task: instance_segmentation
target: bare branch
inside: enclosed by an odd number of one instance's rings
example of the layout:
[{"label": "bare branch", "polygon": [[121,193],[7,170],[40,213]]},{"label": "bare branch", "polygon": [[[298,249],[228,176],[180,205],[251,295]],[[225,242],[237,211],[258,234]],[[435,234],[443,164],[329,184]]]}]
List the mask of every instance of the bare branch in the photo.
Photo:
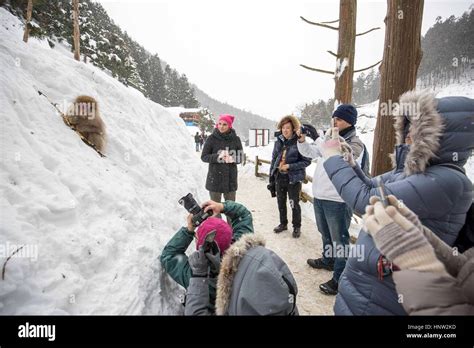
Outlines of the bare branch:
[{"label": "bare branch", "polygon": [[354,73],[361,72],[369,69],[374,67],[382,62],[382,60],[380,60],[380,61],[370,66],[363,69],[355,70],[354,69]]},{"label": "bare branch", "polygon": [[6,279],[5,278],[6,266],[9,260],[18,252],[25,246],[23,244],[22,246],[17,248],[6,260],[3,265],[2,274],[2,280]]},{"label": "bare branch", "polygon": [[356,34],[356,36],[361,36],[375,30],[382,29],[379,27],[375,27],[371,29],[362,33]]},{"label": "bare branch", "polygon": [[334,71],[323,70],[321,69],[314,68],[301,64],[300,65],[300,66],[306,69],[313,71],[315,71],[328,74],[334,75]]},{"label": "bare branch", "polygon": [[329,50],[327,52],[333,56],[337,58],[339,58],[339,56],[335,53]]},{"label": "bare branch", "polygon": [[301,19],[306,22],[310,24],[323,27],[334,30],[339,30],[339,28],[337,27],[330,26],[325,24],[313,22],[309,21],[303,17],[301,15],[300,17]]},{"label": "bare branch", "polygon": [[339,22],[339,19],[333,21],[321,22],[321,23],[325,24],[329,24]]}]

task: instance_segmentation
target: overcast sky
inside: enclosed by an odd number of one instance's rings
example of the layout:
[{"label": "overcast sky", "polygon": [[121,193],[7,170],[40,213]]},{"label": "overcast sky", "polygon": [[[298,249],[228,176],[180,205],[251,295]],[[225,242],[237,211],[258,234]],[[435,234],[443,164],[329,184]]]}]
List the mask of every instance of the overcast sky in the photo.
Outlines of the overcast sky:
[{"label": "overcast sky", "polygon": [[[298,107],[307,102],[334,97],[334,81],[331,75],[313,72],[302,68],[299,63],[327,70],[335,70],[335,59],[325,51],[337,51],[337,32],[305,23],[298,16],[302,16],[311,21],[330,21],[338,18],[339,1],[331,0],[110,0],[100,0],[110,16],[120,27],[149,51],[157,54],[179,72],[186,74],[189,80],[215,99],[272,119],[277,119],[286,114],[297,111]],[[357,33],[378,26],[382,29],[357,38],[355,68],[359,69],[373,64],[382,58],[384,37],[384,18],[386,14],[386,1],[369,1],[359,0],[357,11]],[[460,16],[473,2],[467,0],[441,1],[425,0],[422,35],[434,23],[437,16],[447,17],[451,15]]]}]

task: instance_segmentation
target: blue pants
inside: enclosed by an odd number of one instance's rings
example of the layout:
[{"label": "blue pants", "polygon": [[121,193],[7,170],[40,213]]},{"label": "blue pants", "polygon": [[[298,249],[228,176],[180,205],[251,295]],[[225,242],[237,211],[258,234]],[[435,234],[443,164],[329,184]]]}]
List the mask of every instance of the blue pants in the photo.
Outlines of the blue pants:
[{"label": "blue pants", "polygon": [[338,281],[345,267],[348,255],[349,245],[350,241],[349,232],[350,223],[352,214],[352,210],[348,207],[346,203],[324,200],[315,199],[313,205],[318,229],[322,236],[323,246],[323,262],[334,265],[334,269],[333,280]]}]

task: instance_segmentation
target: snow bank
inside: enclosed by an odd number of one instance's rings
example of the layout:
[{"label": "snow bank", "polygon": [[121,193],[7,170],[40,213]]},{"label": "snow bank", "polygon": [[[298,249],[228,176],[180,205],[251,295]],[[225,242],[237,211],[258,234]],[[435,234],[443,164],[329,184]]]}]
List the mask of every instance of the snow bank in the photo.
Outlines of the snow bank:
[{"label": "snow bank", "polygon": [[[173,116],[161,106],[147,99],[135,89],[128,88],[92,65],[73,60],[72,54],[59,46],[51,50],[46,42],[31,38],[27,45],[22,40],[21,21],[0,7],[0,95],[1,113],[0,250],[0,268],[17,248],[24,247],[6,263],[5,279],[0,281],[0,314],[174,314],[182,311],[177,296],[183,291],[161,271],[158,258],[164,245],[185,220],[186,212],[176,201],[190,191],[201,201],[207,198],[204,186],[206,169],[194,152],[194,144],[182,120]],[[107,157],[101,158],[64,124],[52,105],[36,91],[40,90],[60,104],[72,101],[77,95],[86,94],[96,97],[109,134]]]}]

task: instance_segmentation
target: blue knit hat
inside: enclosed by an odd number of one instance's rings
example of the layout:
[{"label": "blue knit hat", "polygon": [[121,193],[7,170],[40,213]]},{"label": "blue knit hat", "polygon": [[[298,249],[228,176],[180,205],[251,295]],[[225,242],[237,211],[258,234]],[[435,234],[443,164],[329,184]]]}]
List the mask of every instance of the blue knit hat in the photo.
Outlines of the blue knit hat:
[{"label": "blue knit hat", "polygon": [[344,120],[352,125],[355,125],[357,121],[357,116],[358,114],[356,109],[353,105],[349,104],[340,104],[334,112],[332,116],[333,117],[337,117],[340,119]]}]

